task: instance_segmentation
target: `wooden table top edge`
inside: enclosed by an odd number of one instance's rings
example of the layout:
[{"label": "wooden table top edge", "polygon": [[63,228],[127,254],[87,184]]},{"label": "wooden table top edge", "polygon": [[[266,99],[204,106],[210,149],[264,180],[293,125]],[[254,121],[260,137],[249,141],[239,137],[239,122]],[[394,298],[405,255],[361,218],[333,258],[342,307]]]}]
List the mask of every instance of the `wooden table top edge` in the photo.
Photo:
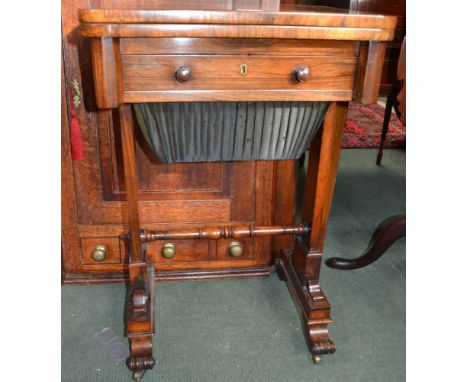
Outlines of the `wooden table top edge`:
[{"label": "wooden table top edge", "polygon": [[157,23],[145,24],[110,23],[81,23],[80,28],[80,35],[86,37],[111,37],[115,38],[146,37],[192,37],[215,38],[246,38],[269,39],[309,39],[332,40],[365,41],[392,41],[394,37],[394,29],[350,27],[301,26],[279,25],[246,25],[240,24],[236,25],[214,24],[162,24]]},{"label": "wooden table top edge", "polygon": [[394,29],[397,23],[397,16],[382,15],[359,12],[344,13],[343,10],[328,8],[330,12],[317,12],[309,11],[305,12],[277,11],[279,12],[259,11],[212,11],[190,10],[146,10],[112,9],[82,9],[78,10],[79,21],[84,24],[89,23],[95,24],[99,23],[108,24],[112,23],[121,24],[219,24],[242,25],[263,25],[325,27],[337,27]]}]

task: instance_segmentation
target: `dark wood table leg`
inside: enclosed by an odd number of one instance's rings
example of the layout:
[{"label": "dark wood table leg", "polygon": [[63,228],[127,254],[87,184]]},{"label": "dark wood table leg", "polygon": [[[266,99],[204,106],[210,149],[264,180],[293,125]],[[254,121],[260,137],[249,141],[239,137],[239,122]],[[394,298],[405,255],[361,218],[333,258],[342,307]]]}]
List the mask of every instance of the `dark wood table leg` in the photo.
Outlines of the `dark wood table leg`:
[{"label": "dark wood table leg", "polygon": [[126,362],[127,366],[133,373],[133,379],[139,381],[148,369],[152,369],[155,363],[152,353],[152,336],[154,332],[154,270],[150,259],[146,257],[146,252],[141,243],[138,204],[138,185],[135,152],[135,141],[133,127],[131,105],[120,105],[119,110],[119,116],[121,129],[123,161],[125,177],[129,225],[129,232],[126,239],[129,256],[129,276],[130,280],[126,316],[126,334],[128,338],[130,347],[130,355]]},{"label": "dark wood table leg", "polygon": [[279,277],[285,281],[300,313],[305,338],[315,364],[319,362],[321,355],[336,352],[335,343],[329,339],[328,326],[332,321],[330,314],[331,307],[321,288],[319,279],[325,234],[329,216],[339,158],[342,133],[347,111],[347,103],[331,103],[325,116],[322,129],[318,132],[310,146],[302,215],[302,221],[311,223],[311,230],[309,235],[296,236],[295,249],[282,251],[276,262]]},{"label": "dark wood table leg", "polygon": [[386,106],[384,116],[384,118],[377,156],[376,163],[378,165],[380,165],[382,159],[384,146],[386,138],[391,117],[392,110],[397,102],[396,99],[399,89],[394,86],[393,85],[391,89],[389,94],[387,97]]},{"label": "dark wood table leg", "polygon": [[361,256],[352,259],[338,258],[331,258],[326,261],[326,265],[331,268],[346,270],[356,269],[364,267],[374,262],[381,257],[390,246],[396,241],[406,235],[406,215],[398,215],[387,218],[382,222],[380,224],[374,232],[367,248]]}]

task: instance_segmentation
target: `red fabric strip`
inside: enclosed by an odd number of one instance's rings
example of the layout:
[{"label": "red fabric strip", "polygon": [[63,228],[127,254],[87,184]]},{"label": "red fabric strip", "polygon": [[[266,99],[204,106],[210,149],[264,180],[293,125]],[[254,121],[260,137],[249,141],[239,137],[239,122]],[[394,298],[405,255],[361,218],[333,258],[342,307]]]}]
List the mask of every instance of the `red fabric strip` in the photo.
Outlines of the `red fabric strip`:
[{"label": "red fabric strip", "polygon": [[73,101],[73,93],[71,93],[70,101],[71,117],[70,138],[71,148],[71,152],[72,160],[85,160],[84,153],[83,142],[82,142],[80,129],[78,120],[75,108]]}]

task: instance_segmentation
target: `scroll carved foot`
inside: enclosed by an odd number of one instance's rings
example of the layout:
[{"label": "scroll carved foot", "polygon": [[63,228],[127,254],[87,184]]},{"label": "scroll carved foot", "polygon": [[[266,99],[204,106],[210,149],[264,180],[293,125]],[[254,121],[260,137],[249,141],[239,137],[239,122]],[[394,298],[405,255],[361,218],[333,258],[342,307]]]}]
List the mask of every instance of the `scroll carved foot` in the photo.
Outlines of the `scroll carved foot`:
[{"label": "scroll carved foot", "polygon": [[133,372],[132,376],[135,381],[141,380],[144,374],[148,369],[152,369],[155,365],[155,361],[152,355],[152,335],[137,335],[139,334],[129,336],[130,350],[131,355],[127,358],[126,363],[127,367]]},{"label": "scroll carved foot", "polygon": [[330,340],[328,330],[328,326],[332,321],[330,318],[330,305],[321,291],[320,292],[323,297],[323,301],[320,303],[321,307],[313,307],[315,311],[311,311],[309,314],[309,319],[303,315],[302,320],[304,334],[310,353],[311,353],[314,364],[320,364],[321,356],[325,354],[332,354],[336,352],[336,345],[334,341]]},{"label": "scroll carved foot", "polygon": [[[127,367],[133,372],[151,369],[154,367],[155,361],[151,354],[152,350],[152,346],[148,344],[144,349],[137,351],[133,348],[132,351],[136,353],[136,354],[146,352],[146,355],[141,354],[139,355],[132,355],[126,359],[126,363]],[[132,345],[132,338],[130,342]]]},{"label": "scroll carved foot", "polygon": [[138,357],[134,357],[130,356],[126,361],[126,365],[132,372],[132,379],[135,381],[140,381],[143,377],[145,373],[148,369],[152,369],[154,367],[155,361],[152,356]]},{"label": "scroll carved foot", "polygon": [[329,339],[328,326],[332,321],[330,317],[330,313],[331,307],[323,292],[318,285],[310,283],[302,284],[291,261],[291,252],[282,251],[276,262],[277,269],[283,276],[300,315],[305,339],[315,364],[319,364],[321,355],[335,353],[336,349],[335,343]]},{"label": "scroll carved foot", "polygon": [[155,361],[152,355],[152,336],[154,332],[154,273],[151,263],[135,263],[130,265],[130,271],[133,279],[130,285],[129,299],[127,305],[127,334],[130,346],[130,357],[127,358],[126,363],[127,367],[133,372],[132,376],[135,381],[140,381],[147,370],[154,367]]}]

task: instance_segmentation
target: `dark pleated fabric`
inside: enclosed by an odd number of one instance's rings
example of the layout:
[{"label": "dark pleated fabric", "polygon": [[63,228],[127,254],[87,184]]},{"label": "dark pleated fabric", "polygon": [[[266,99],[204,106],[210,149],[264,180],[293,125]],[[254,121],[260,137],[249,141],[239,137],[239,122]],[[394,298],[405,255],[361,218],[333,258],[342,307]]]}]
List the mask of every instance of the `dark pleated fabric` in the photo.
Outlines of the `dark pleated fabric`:
[{"label": "dark pleated fabric", "polygon": [[276,160],[297,159],[304,153],[312,139],[320,127],[329,102],[195,102],[193,103],[148,103],[134,104],[136,118],[144,136],[160,160],[165,163],[184,162],[233,161],[260,160]]}]

